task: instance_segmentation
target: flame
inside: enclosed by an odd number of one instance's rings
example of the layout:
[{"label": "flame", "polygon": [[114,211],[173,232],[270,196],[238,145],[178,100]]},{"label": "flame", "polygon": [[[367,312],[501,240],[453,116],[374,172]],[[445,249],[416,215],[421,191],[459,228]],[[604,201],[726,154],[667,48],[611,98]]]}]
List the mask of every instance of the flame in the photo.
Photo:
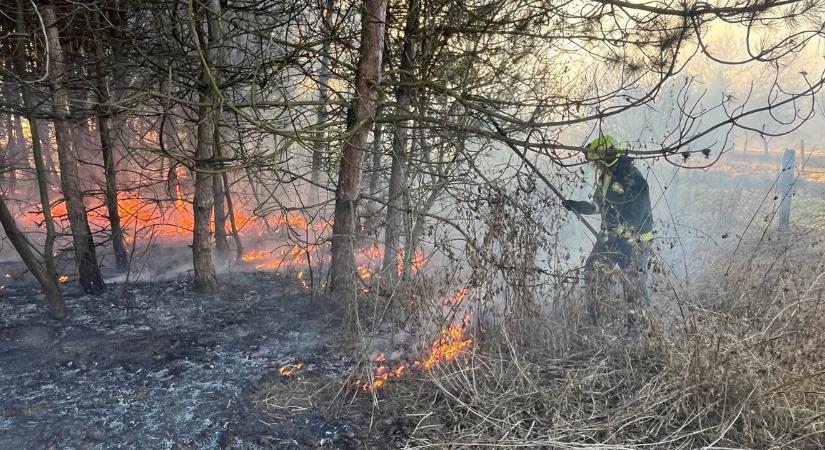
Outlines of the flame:
[{"label": "flame", "polygon": [[193,214],[186,210],[185,205],[184,196],[181,187],[178,183],[176,186],[176,194],[175,207],[178,218],[178,224],[180,227],[180,231],[187,230],[194,230],[194,218]]},{"label": "flame", "polygon": [[367,280],[371,278],[372,274],[371,268],[366,264],[362,264],[357,267],[357,271],[359,275],[360,275],[362,279]]},{"label": "flame", "polygon": [[58,282],[60,283],[64,283],[68,281],[71,278],[67,275],[60,275],[58,278]]},{"label": "flame", "polygon": [[310,287],[308,283],[306,281],[304,277],[304,273],[303,271],[299,271],[297,275],[298,280],[301,282],[302,286],[306,289],[310,289]]},{"label": "flame", "polygon": [[[188,236],[194,228],[194,217],[191,202],[187,198],[180,184],[175,186],[174,198],[164,200],[154,196],[153,192],[121,191],[117,193],[118,209],[127,242],[134,242],[136,233],[141,238],[149,233],[157,237],[179,238]],[[267,225],[274,224],[278,227],[287,226],[304,230],[325,230],[331,225],[326,221],[309,222],[297,212],[262,220],[240,208],[236,207],[234,215],[237,228],[244,233],[252,233],[262,236],[267,232]],[[104,229],[110,226],[105,201],[97,197],[88,197],[85,201],[87,207],[89,224],[95,229]],[[35,210],[25,212],[18,217],[21,223],[40,228],[44,220],[42,210]],[[52,215],[63,227],[68,226],[67,219],[68,215],[65,202],[61,200],[52,205]],[[213,221],[210,225],[213,231],[215,226]]]},{"label": "flame", "polygon": [[331,223],[326,221],[308,222],[304,216],[296,213],[287,213],[286,215],[276,216],[268,223],[279,228],[286,226],[286,227],[299,229],[304,231],[311,230],[323,230],[331,226]]},{"label": "flame", "polygon": [[458,291],[450,297],[446,298],[443,303],[445,306],[456,305],[462,303],[469,293],[470,290],[469,287],[465,287]]},{"label": "flame", "polygon": [[279,374],[284,377],[291,377],[295,375],[302,370],[304,366],[304,362],[297,362],[292,364],[288,364],[279,368],[278,371]]},{"label": "flame", "polygon": [[[411,263],[411,267],[414,271],[418,271],[424,267],[427,261],[427,259],[423,252],[419,250],[414,253]],[[403,269],[403,264],[404,254],[403,250],[400,254],[399,269],[398,267],[399,274]]]},{"label": "flame", "polygon": [[360,380],[355,381],[355,384],[362,390],[376,390],[384,387],[389,380],[403,376],[406,372],[408,367],[407,363],[401,362],[396,366],[391,368],[385,364],[386,358],[383,353],[376,356],[375,363],[379,364],[376,368],[372,378],[372,383],[365,382]]},{"label": "flame", "polygon": [[[412,367],[421,370],[428,370],[443,362],[453,361],[457,359],[474,345],[474,340],[470,337],[466,337],[471,318],[469,315],[465,315],[461,324],[452,325],[441,331],[440,336],[430,344],[427,357],[413,362]],[[407,363],[401,362],[393,367],[386,364],[386,356],[382,353],[377,356],[374,362],[377,366],[374,371],[371,382],[356,379],[353,384],[363,391],[378,390],[385,386],[389,380],[402,377],[410,367]],[[451,299],[458,299],[457,303],[461,301],[469,294],[469,288],[465,287],[454,294]]]},{"label": "flame", "polygon": [[454,360],[463,351],[471,347],[473,343],[473,339],[469,338],[465,338],[465,330],[470,320],[470,316],[465,316],[462,325],[453,325],[442,331],[441,336],[431,345],[429,357],[422,361],[416,361],[414,366],[429,369],[435,366],[438,362]]},{"label": "flame", "polygon": [[[383,262],[384,249],[374,244],[361,250],[357,256],[357,260],[362,263],[356,266],[356,270],[359,276],[364,280],[368,280],[374,277],[381,269]],[[412,271],[418,271],[424,267],[428,260],[422,251],[417,251],[411,263]],[[400,251],[396,263],[396,273],[400,276],[403,272],[404,256],[404,252]]]},{"label": "flame", "polygon": [[256,263],[255,268],[260,270],[275,269],[280,269],[290,267],[306,267],[310,262],[314,263],[320,263],[322,259],[321,250],[321,245],[309,244],[305,245],[296,245],[289,247],[282,247],[273,251],[261,250],[252,250],[248,251],[241,256],[241,260],[248,263]]},{"label": "flame", "polygon": [[245,262],[251,262],[258,261],[262,260],[266,258],[270,255],[270,252],[263,250],[258,250],[256,251],[250,251],[245,253],[241,256],[241,260]]},{"label": "flame", "polygon": [[[193,213],[187,209],[182,190],[178,185],[176,191],[176,197],[173,203],[173,210],[171,214],[164,201],[142,197],[136,192],[120,191],[117,195],[118,210],[127,242],[133,242],[135,232],[144,234],[148,231],[157,236],[179,236],[187,234],[193,229],[194,223]],[[87,201],[87,218],[90,225],[94,228],[103,229],[109,226],[109,217],[103,200],[91,196]],[[41,226],[44,220],[42,210],[35,210],[24,213],[18,218],[21,222]],[[63,200],[52,206],[52,216],[65,227],[68,216],[66,204]]]},{"label": "flame", "polygon": [[371,260],[381,260],[383,257],[383,250],[374,244],[367,248],[362,251],[363,256]]}]

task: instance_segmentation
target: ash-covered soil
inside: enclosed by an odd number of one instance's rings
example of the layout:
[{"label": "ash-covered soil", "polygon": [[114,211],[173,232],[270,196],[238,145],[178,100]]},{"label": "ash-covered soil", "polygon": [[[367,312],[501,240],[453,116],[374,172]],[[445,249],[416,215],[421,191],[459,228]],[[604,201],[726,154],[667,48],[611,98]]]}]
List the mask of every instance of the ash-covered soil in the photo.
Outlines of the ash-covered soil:
[{"label": "ash-covered soil", "polygon": [[[345,378],[348,363],[334,352],[340,316],[334,306],[275,273],[236,273],[222,275],[223,291],[213,297],[193,293],[191,281],[184,273],[179,279],[128,285],[111,284],[108,292],[100,297],[85,296],[72,287],[66,296],[69,318],[61,323],[47,318],[45,301],[32,280],[3,278],[0,293],[0,449],[75,449],[349,448],[358,447],[357,426],[325,410],[324,405],[308,405],[280,419],[261,412],[260,397],[263,388],[299,382],[278,373],[278,368],[297,361],[304,362],[303,372],[334,385]],[[0,274],[12,271],[7,263]]]}]

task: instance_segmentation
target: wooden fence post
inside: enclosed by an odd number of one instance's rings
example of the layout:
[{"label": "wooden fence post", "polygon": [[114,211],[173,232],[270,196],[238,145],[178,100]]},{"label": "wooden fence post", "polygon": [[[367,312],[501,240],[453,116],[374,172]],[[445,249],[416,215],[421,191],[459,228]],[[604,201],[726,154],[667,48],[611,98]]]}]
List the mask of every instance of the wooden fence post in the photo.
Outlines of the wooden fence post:
[{"label": "wooden fence post", "polygon": [[779,177],[780,204],[779,209],[779,222],[778,227],[780,232],[788,231],[790,226],[790,217],[791,197],[793,193],[794,186],[796,179],[795,169],[796,157],[796,153],[794,149],[786,149],[783,155],[781,170]]}]

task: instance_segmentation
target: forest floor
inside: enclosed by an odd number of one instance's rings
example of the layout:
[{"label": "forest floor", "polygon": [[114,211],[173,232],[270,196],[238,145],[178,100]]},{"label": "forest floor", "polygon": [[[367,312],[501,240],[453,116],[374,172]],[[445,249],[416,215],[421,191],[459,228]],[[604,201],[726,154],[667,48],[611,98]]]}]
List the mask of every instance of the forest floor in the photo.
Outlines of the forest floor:
[{"label": "forest floor", "polygon": [[[192,292],[191,277],[184,273],[168,280],[149,283],[110,284],[108,292],[100,297],[85,296],[75,287],[67,287],[66,298],[69,318],[61,323],[46,318],[46,305],[35,283],[26,276],[15,279],[14,275],[25,272],[20,264],[0,263],[2,289],[0,293],[0,449],[84,449],[339,448],[384,447],[382,435],[369,435],[370,417],[368,395],[360,403],[363,414],[331,410],[330,405],[341,389],[353,363],[338,351],[340,314],[330,301],[314,297],[299,284],[273,272],[237,272],[222,275],[223,290],[213,297]],[[318,386],[331,386],[329,401],[300,405],[272,393],[288,395],[293,386],[320,392]],[[301,362],[300,376],[282,376],[277,369]]]}]

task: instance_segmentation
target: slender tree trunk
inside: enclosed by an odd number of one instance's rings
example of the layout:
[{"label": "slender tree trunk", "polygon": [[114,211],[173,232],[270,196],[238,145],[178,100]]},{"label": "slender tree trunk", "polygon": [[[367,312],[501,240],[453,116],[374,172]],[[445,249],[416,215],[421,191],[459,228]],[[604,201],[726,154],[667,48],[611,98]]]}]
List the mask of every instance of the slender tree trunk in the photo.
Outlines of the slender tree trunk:
[{"label": "slender tree trunk", "polygon": [[[378,187],[382,168],[381,163],[384,149],[383,148],[383,124],[379,123],[375,125],[373,133],[372,154],[370,165],[370,172],[368,190],[371,196],[376,196],[378,193]],[[381,208],[375,201],[372,209],[376,212]],[[380,116],[382,108],[379,108],[376,112],[376,116]]]},{"label": "slender tree trunk", "polygon": [[[381,177],[381,158],[384,152],[384,124],[380,123],[376,123],[372,131],[372,152],[369,164],[369,178],[366,188],[371,197],[378,197],[378,182]],[[364,227],[370,235],[378,229],[378,213],[381,209],[381,202],[374,200],[367,203],[367,222]],[[375,117],[380,117],[383,111],[383,107],[378,106],[375,111]]]},{"label": "slender tree trunk", "polygon": [[212,258],[210,240],[211,234],[210,223],[213,199],[213,186],[211,169],[212,151],[212,126],[210,110],[211,98],[205,90],[209,89],[204,79],[204,85],[199,95],[197,138],[193,208],[194,212],[194,225],[192,249],[195,280],[195,289],[201,292],[212,293],[218,291],[218,284]]},{"label": "slender tree trunk", "polygon": [[[218,292],[218,283],[212,259],[210,240],[211,235],[210,222],[214,200],[213,185],[214,129],[214,115],[212,111],[213,102],[210,94],[211,86],[209,75],[210,68],[207,64],[203,64],[201,81],[198,98],[199,103],[198,116],[194,197],[193,201],[194,221],[193,242],[192,246],[195,283],[195,289],[200,292],[209,293]],[[195,17],[191,17],[196,26],[193,30],[196,40],[203,41],[196,24],[200,21]],[[189,6],[189,13],[195,15],[190,1]],[[207,47],[202,50],[208,53]]]},{"label": "slender tree trunk", "polygon": [[[403,204],[408,181],[407,172],[407,146],[409,121],[405,120],[395,123],[391,157],[391,169],[385,231],[385,244],[383,264],[383,273],[390,279],[394,280],[402,253],[401,240],[403,221]],[[419,10],[419,0],[409,0],[404,36],[404,48],[401,56],[400,71],[400,83],[396,90],[396,103],[399,113],[403,114],[410,111],[412,97],[412,89],[409,85],[413,80],[414,63],[416,56],[416,39],[418,32]]]},{"label": "slender tree trunk", "polygon": [[15,192],[17,188],[18,177],[17,174],[20,169],[24,169],[23,164],[25,161],[23,150],[25,143],[25,139],[23,135],[22,121],[19,115],[16,114],[12,116],[12,124],[13,128],[10,130],[7,155],[7,162],[9,169],[9,179],[8,188],[11,193]]},{"label": "slender tree trunk", "polygon": [[380,81],[380,71],[383,53],[387,0],[364,0],[362,11],[362,29],[359,59],[355,80],[356,96],[350,108],[348,128],[351,137],[345,142],[338,175],[332,240],[331,289],[337,295],[354,298],[356,287],[356,279],[354,255],[355,225],[364,150],[375,107],[377,93]]},{"label": "slender tree trunk", "polygon": [[231,234],[236,246],[236,260],[239,260],[243,254],[243,247],[236,221],[233,203],[230,190],[229,188],[230,184],[228,180],[228,173],[222,173],[223,184],[226,188],[225,190],[227,209],[231,230]]},{"label": "slender tree trunk", "polygon": [[38,120],[38,133],[40,137],[40,141],[43,159],[47,172],[47,179],[50,185],[59,188],[60,184],[57,167],[53,157],[53,149],[51,135],[51,131],[48,121],[42,121]]},{"label": "slender tree trunk", "polygon": [[[59,286],[53,251],[56,233],[52,216],[47,179],[40,143],[39,124],[34,115],[35,108],[30,87],[25,81],[21,81],[21,93],[26,116],[31,131],[33,157],[36,171],[37,184],[46,230],[46,234],[42,261],[32,252],[33,246],[19,230],[4,201],[0,197],[0,222],[7,236],[30,272],[37,280],[47,299],[49,316],[56,319],[63,319],[66,315],[65,304]],[[21,80],[26,79],[25,48],[22,39],[16,43],[14,57],[14,68]],[[16,30],[19,36],[26,36],[22,1],[18,1],[18,10],[16,18]],[[21,129],[20,138],[22,143],[24,142]]]},{"label": "slender tree trunk", "polygon": [[[57,285],[58,275],[54,258],[54,244],[56,235],[49,193],[49,175],[55,176],[46,166],[41,145],[42,139],[40,135],[41,129],[40,120],[36,118],[34,113],[36,106],[33,100],[30,85],[24,81],[27,77],[25,47],[21,39],[15,47],[14,64],[15,70],[21,81],[20,87],[25,114],[29,124],[32,141],[32,150],[36,173],[38,192],[44,219],[44,224],[46,231],[43,254],[43,259],[47,276],[52,280],[42,287],[49,298],[50,304],[54,303],[57,310],[63,309],[61,296],[58,306],[53,297],[51,284]],[[23,0],[18,0],[18,8],[16,20],[16,30],[19,36],[26,36],[25,21],[23,14]],[[48,135],[48,126],[46,130]]]},{"label": "slender tree trunk", "polygon": [[[328,85],[330,78],[330,73],[329,66],[330,62],[329,51],[329,43],[326,39],[322,44],[320,58],[319,62],[320,70],[317,83],[318,87],[318,96],[321,103],[316,112],[316,123],[320,128],[327,120]],[[328,144],[322,141],[325,135],[324,131],[319,129],[316,133],[316,137],[320,140],[314,144],[312,155],[309,204],[314,205],[320,201],[320,187],[323,156]],[[333,14],[333,0],[327,0],[324,13],[324,21],[326,25],[331,25]]]},{"label": "slender tree trunk", "polygon": [[117,194],[117,172],[113,153],[111,108],[104,105],[110,101],[111,97],[108,85],[102,65],[104,54],[101,44],[95,43],[96,65],[95,64],[98,92],[98,129],[100,137],[105,179],[105,196],[111,231],[111,238],[115,260],[116,272],[123,273],[128,272],[129,260],[124,234],[121,225],[121,219],[119,214]]},{"label": "slender tree trunk", "polygon": [[227,240],[226,223],[227,215],[224,209],[224,203],[228,192],[224,192],[223,180],[221,175],[213,174],[212,179],[213,185],[214,220],[216,249],[217,251],[219,263],[226,263],[229,249]]},{"label": "slender tree trunk", "polygon": [[7,237],[18,253],[29,271],[37,280],[47,298],[49,315],[56,319],[63,319],[66,315],[65,306],[56,277],[51,276],[43,263],[32,250],[32,245],[25,236],[17,227],[13,217],[6,204],[5,200],[0,195],[0,223]]},{"label": "slender tree trunk", "polygon": [[[10,175],[11,168],[10,161],[10,146],[6,145],[4,149],[0,149],[0,189],[6,187],[4,182]],[[6,131],[6,135],[9,143],[11,143],[13,138],[12,135],[12,123],[11,114],[5,114],[4,127]]]},{"label": "slender tree trunk", "polygon": [[40,9],[47,27],[47,38],[50,54],[50,87],[54,103],[55,128],[61,177],[61,185],[66,203],[78,270],[79,280],[85,291],[90,294],[99,294],[105,291],[105,285],[97,261],[94,243],[87,219],[78,173],[77,154],[69,122],[69,106],[67,89],[64,85],[65,66],[56,23],[56,17],[52,6],[46,4]]},{"label": "slender tree trunk", "polygon": [[[366,187],[367,191],[372,198],[378,196],[378,185],[381,169],[381,160],[383,149],[383,124],[376,123],[373,130],[373,137],[371,155],[367,168],[369,175],[368,182]],[[368,201],[366,214],[367,220],[364,227],[367,233],[372,234],[378,227],[378,213],[382,207],[378,200]],[[380,117],[382,108],[379,106],[376,110],[375,116]]]},{"label": "slender tree trunk", "polygon": [[[213,175],[212,179],[213,185],[213,192],[215,240],[218,259],[223,263],[227,261],[229,248],[227,240],[226,225],[227,215],[224,208],[226,194],[223,190],[229,188],[223,184],[223,177],[219,175]],[[218,84],[222,78],[221,69],[224,63],[224,52],[221,46],[223,38],[221,19],[221,9],[220,0],[209,0],[208,24],[209,42],[209,52],[212,56],[212,75]],[[214,106],[213,113],[213,154],[215,158],[223,157],[221,149],[223,144],[221,134],[220,125],[222,121],[222,109],[219,104]]]}]

